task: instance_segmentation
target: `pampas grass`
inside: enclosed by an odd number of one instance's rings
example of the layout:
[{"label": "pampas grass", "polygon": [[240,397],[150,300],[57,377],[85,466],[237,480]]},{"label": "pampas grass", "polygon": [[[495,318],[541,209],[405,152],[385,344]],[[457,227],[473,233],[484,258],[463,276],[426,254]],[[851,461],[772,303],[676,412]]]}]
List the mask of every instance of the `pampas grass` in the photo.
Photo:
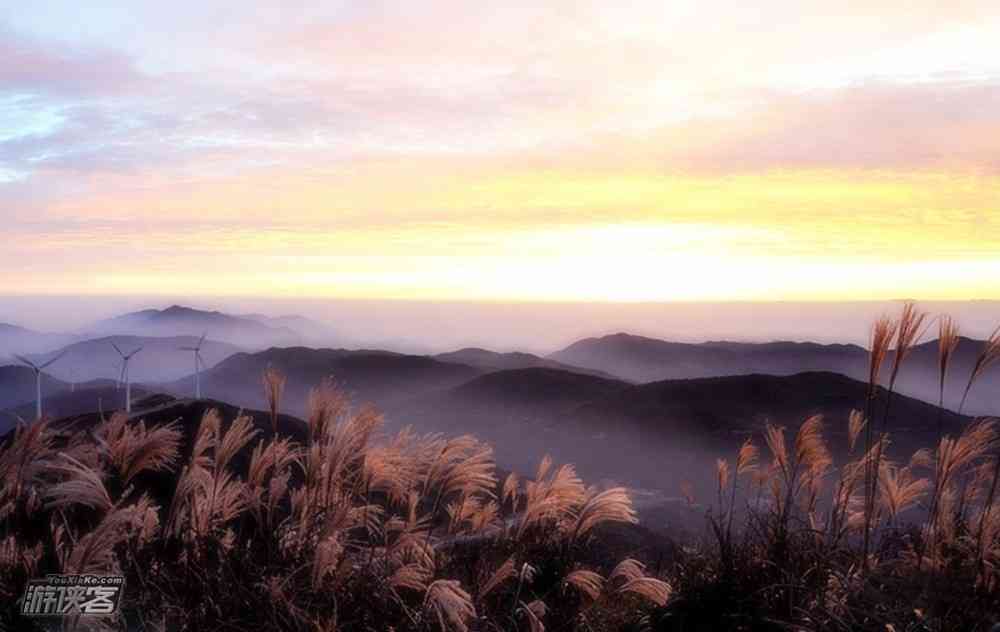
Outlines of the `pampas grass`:
[{"label": "pampas grass", "polygon": [[984,343],[977,357],[966,384],[958,410],[960,415],[964,407],[968,396],[974,384],[980,376],[996,362],[1000,359],[1000,327],[998,327]]},{"label": "pampas grass", "polygon": [[672,592],[670,586],[667,582],[653,578],[645,577],[638,577],[627,582],[616,591],[619,593],[634,593],[647,599],[651,602],[659,606],[664,606],[670,598]]},{"label": "pampas grass", "polygon": [[431,610],[436,616],[442,630],[454,630],[458,632],[469,632],[468,624],[477,615],[469,594],[463,589],[458,581],[452,580],[436,580],[428,586],[425,594],[424,607]]},{"label": "pampas grass", "polygon": [[579,569],[568,573],[563,581],[566,586],[574,589],[591,600],[596,600],[599,598],[604,586],[604,579],[597,573],[589,570]]}]

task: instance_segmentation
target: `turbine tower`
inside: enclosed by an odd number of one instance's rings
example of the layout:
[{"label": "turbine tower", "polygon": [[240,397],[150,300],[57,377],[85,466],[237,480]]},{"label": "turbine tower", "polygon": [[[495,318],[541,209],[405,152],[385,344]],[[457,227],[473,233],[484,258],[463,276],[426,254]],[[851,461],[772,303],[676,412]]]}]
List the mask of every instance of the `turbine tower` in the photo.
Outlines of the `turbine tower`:
[{"label": "turbine tower", "polygon": [[144,348],[141,346],[127,354],[123,353],[115,343],[111,342],[112,345],[122,358],[122,366],[119,381],[119,385],[124,382],[126,391],[125,394],[125,409],[126,413],[131,413],[131,385],[129,375],[128,366],[129,362],[133,356]]},{"label": "turbine tower", "polygon": [[201,399],[200,378],[200,368],[204,367],[205,364],[200,354],[200,350],[207,334],[207,333],[201,336],[196,346],[192,347],[179,347],[180,350],[192,351],[194,355],[195,373],[195,399]]},{"label": "turbine tower", "polygon": [[42,370],[48,367],[65,355],[66,350],[51,359],[39,365],[37,365],[22,355],[15,354],[15,357],[21,362],[29,367],[34,371],[36,379],[36,420],[42,419],[42,405],[41,382]]}]

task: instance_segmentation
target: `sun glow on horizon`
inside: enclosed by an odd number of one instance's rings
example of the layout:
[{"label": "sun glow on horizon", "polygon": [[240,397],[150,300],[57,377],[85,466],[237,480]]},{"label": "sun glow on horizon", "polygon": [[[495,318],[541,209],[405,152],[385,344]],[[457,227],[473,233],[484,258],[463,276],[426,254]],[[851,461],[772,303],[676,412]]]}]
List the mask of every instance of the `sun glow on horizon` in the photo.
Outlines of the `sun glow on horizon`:
[{"label": "sun glow on horizon", "polygon": [[[771,0],[750,11],[736,5],[638,3],[626,10],[584,1],[551,7],[481,7],[441,1],[415,13],[403,5],[303,7],[299,14],[264,1],[209,39],[186,1],[164,9],[111,7],[85,16],[86,28],[71,29],[49,19],[61,10],[55,0],[46,8],[0,13],[0,203],[9,240],[0,257],[0,293],[220,294],[464,300],[592,301],[885,299],[902,295],[944,299],[1000,298],[1000,63],[975,53],[1000,34],[1000,17],[990,3],[970,2],[958,8],[874,6],[864,13]],[[209,1],[222,14],[234,7]],[[134,24],[150,26],[137,39]]]}]

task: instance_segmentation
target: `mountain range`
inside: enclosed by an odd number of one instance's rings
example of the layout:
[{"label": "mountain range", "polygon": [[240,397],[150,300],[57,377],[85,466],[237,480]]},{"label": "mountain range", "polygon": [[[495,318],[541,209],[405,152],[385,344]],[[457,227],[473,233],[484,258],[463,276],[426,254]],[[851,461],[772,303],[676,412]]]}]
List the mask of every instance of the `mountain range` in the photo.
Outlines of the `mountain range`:
[{"label": "mountain range", "polygon": [[[861,346],[791,342],[752,343],[732,342],[678,343],[622,333],[582,340],[548,356],[472,348],[434,355],[415,355],[375,349],[332,349],[283,344],[248,352],[225,340],[257,335],[300,338],[291,326],[326,328],[301,317],[236,316],[175,306],[164,310],[143,310],[102,322],[101,328],[140,329],[147,333],[172,333],[168,336],[122,334],[72,342],[61,350],[66,354],[42,376],[46,413],[65,416],[121,406],[122,394],[109,379],[119,376],[120,359],[110,343],[115,342],[124,352],[143,345],[130,368],[136,398],[160,392],[185,401],[193,395],[192,355],[177,348],[195,344],[195,335],[210,332],[203,351],[207,365],[200,375],[203,396],[244,408],[267,408],[260,376],[268,366],[280,369],[287,377],[281,410],[297,417],[305,417],[310,390],[330,378],[359,404],[372,403],[385,413],[390,429],[412,424],[420,432],[473,433],[493,442],[502,463],[521,469],[529,468],[546,452],[575,463],[592,476],[621,477],[652,487],[663,475],[697,471],[735,449],[745,436],[759,439],[766,421],[788,426],[790,433],[811,413],[825,414],[839,455],[843,456],[845,423],[851,409],[863,407],[868,354]],[[893,408],[894,455],[901,457],[936,440],[939,421],[945,431],[957,432],[967,420],[933,406],[937,401],[937,342],[932,341],[915,346],[900,373]],[[0,425],[33,412],[34,374],[25,367],[0,366]],[[953,357],[945,405],[954,410],[983,342],[962,338]],[[996,412],[1000,372],[993,368],[974,387],[965,411],[974,414]],[[179,327],[196,333],[184,336],[174,335]]]},{"label": "mountain range", "polygon": [[174,336],[201,336],[247,348],[263,348],[274,345],[293,345],[301,342],[302,335],[286,326],[269,324],[253,317],[240,317],[217,311],[205,311],[177,305],[163,309],[148,309],[129,313],[94,323],[86,329],[90,336],[122,335],[167,337]]},{"label": "mountain range", "polygon": [[442,361],[470,365],[484,370],[493,371],[533,368],[548,368],[608,378],[614,378],[611,374],[605,372],[564,363],[548,358],[541,357],[534,354],[522,352],[510,352],[502,353],[481,348],[467,347],[456,351],[436,354],[434,358]]},{"label": "mountain range", "polygon": [[[205,396],[231,401],[247,407],[264,408],[265,402],[261,378],[265,368],[272,367],[282,370],[287,379],[283,398],[286,412],[301,415],[305,413],[309,391],[330,378],[352,396],[357,403],[372,403],[382,408],[428,391],[455,386],[482,373],[482,369],[465,365],[445,362],[429,357],[374,350],[317,349],[302,347],[270,348],[258,353],[237,353],[201,374],[202,391]],[[167,392],[190,395],[192,389],[191,380],[185,379],[162,385]]]},{"label": "mountain range", "polygon": [[8,323],[0,323],[0,361],[4,360],[4,355],[11,356],[15,354],[27,354],[47,352],[67,344],[78,338],[71,334],[41,332]]},{"label": "mountain range", "polygon": [[[601,337],[584,339],[550,355],[550,359],[638,382],[649,382],[659,380],[744,375],[756,373],[781,376],[810,371],[834,372],[860,380],[868,379],[869,351],[857,345],[792,342],[748,343],[732,342],[678,343],[621,333]],[[896,386],[898,392],[933,403],[939,402],[938,341],[932,340],[914,347],[902,366]],[[947,408],[956,409],[983,342],[962,337],[951,361],[944,403]],[[1000,412],[1000,365],[985,372],[971,391],[964,411],[973,414],[985,415]],[[884,366],[886,375],[892,360],[891,353]]]}]

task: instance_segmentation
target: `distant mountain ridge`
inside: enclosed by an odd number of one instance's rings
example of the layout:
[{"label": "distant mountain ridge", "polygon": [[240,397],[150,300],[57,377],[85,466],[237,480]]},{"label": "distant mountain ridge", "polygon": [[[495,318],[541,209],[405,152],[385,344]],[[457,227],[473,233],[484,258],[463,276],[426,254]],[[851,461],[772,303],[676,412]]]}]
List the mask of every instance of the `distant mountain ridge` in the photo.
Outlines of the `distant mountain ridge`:
[{"label": "distant mountain ridge", "polygon": [[[757,374],[781,376],[813,371],[833,372],[859,380],[867,380],[869,352],[859,345],[783,341],[760,343],[713,341],[698,343],[680,343],[623,333],[580,340],[547,357],[553,360],[598,371],[638,382],[649,382],[670,379],[688,379]],[[938,340],[932,340],[915,346],[900,371],[896,387],[900,393],[934,403],[938,403]],[[983,342],[962,338],[952,360],[944,406],[955,409]],[[1000,367],[994,367],[985,373],[970,394],[965,412],[976,414],[1000,414]]]},{"label": "distant mountain ridge", "polygon": [[[384,408],[392,404],[429,391],[456,386],[483,373],[481,369],[460,364],[445,362],[430,357],[375,350],[315,349],[304,347],[273,347],[257,353],[236,353],[202,374],[202,390],[206,397],[214,397],[249,407],[261,408],[266,405],[260,377],[268,366],[280,369],[287,377],[284,399],[285,409],[297,415],[304,414],[310,390],[320,385],[324,380],[331,379],[352,395],[357,404],[372,403]],[[163,386],[171,393],[190,394],[191,380],[186,378]]]},{"label": "distant mountain ridge", "polygon": [[69,334],[41,332],[8,323],[0,323],[0,362],[5,361],[5,356],[11,356],[15,354],[26,354],[50,351],[66,344],[74,340],[75,336]]},{"label": "distant mountain ridge", "polygon": [[476,347],[467,347],[455,351],[436,354],[435,358],[443,361],[459,363],[491,370],[503,370],[537,368],[550,368],[614,379],[614,376],[601,371],[571,365],[525,352],[498,352]]},{"label": "distant mountain ridge", "polygon": [[174,305],[164,309],[147,309],[125,314],[98,322],[87,328],[88,332],[110,335],[126,335],[166,337],[173,336],[200,336],[205,334],[208,338],[248,348],[264,348],[268,346],[297,344],[302,336],[290,328],[271,326],[253,319],[235,316],[218,311],[206,311],[178,305]]},{"label": "distant mountain ridge", "polygon": [[812,370],[827,370],[841,372],[848,375],[858,375],[858,367],[863,367],[868,355],[864,348],[854,345],[780,341],[765,343],[746,343],[723,341],[696,343],[673,342],[624,333],[619,333],[601,337],[584,339],[548,356],[554,360],[601,371],[627,379],[644,382],[666,379],[677,379],[753,373],[790,374]]},{"label": "distant mountain ridge", "polygon": [[[200,337],[191,336],[158,337],[142,336],[116,335],[76,342],[61,349],[31,358],[41,361],[61,353],[62,357],[48,368],[48,373],[67,382],[81,382],[96,379],[119,379],[122,359],[113,345],[117,345],[125,354],[141,347],[142,351],[135,355],[130,362],[129,370],[132,381],[160,382],[175,380],[191,374],[194,369],[193,353],[180,347],[192,347],[198,344]],[[210,367],[243,349],[227,343],[207,339],[202,343],[201,356],[206,366]]]},{"label": "distant mountain ridge", "polygon": [[295,314],[289,314],[277,316],[270,316],[257,313],[236,315],[237,317],[255,321],[272,328],[292,331],[299,335],[302,341],[310,346],[329,347],[335,344],[338,338],[337,332],[329,325],[307,317]]}]

